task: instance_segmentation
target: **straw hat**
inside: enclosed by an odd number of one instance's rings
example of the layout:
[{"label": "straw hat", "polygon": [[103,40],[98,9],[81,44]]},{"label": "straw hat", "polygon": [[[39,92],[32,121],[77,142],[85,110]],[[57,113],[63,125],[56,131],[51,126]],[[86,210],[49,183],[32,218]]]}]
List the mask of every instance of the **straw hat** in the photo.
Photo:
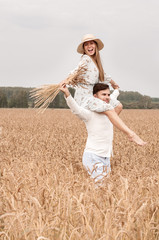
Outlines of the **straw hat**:
[{"label": "straw hat", "polygon": [[92,40],[96,42],[98,47],[98,50],[101,50],[104,46],[103,42],[99,39],[94,36],[95,35],[89,34],[87,34],[83,36],[82,41],[79,45],[77,49],[77,52],[83,54],[84,54],[84,50],[83,45],[85,42],[90,41]]}]

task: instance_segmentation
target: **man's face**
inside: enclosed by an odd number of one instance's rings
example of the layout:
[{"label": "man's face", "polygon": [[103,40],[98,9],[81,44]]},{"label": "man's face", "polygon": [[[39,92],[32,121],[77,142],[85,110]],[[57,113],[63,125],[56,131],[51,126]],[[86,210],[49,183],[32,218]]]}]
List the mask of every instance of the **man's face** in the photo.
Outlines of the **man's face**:
[{"label": "man's face", "polygon": [[94,93],[94,97],[96,97],[102,100],[107,103],[111,102],[110,101],[110,90],[109,89],[105,89],[105,90],[98,91],[95,95]]}]

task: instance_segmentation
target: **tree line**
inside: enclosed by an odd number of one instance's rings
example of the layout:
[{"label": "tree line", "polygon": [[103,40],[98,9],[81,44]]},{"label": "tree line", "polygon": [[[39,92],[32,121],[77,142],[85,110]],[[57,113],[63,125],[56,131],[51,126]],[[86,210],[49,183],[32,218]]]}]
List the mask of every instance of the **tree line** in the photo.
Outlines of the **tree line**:
[{"label": "tree line", "polygon": [[[0,87],[0,108],[32,108],[34,107],[34,103],[32,99],[30,97],[30,92],[33,88],[12,87]],[[127,109],[159,109],[159,98],[152,98],[148,96],[144,95],[141,94],[137,92],[127,91],[120,91],[120,96],[119,94],[118,100],[122,103],[124,108]],[[68,107],[62,93],[60,92],[49,106],[51,108],[68,108]],[[74,95],[74,89],[70,89],[72,95]]]}]

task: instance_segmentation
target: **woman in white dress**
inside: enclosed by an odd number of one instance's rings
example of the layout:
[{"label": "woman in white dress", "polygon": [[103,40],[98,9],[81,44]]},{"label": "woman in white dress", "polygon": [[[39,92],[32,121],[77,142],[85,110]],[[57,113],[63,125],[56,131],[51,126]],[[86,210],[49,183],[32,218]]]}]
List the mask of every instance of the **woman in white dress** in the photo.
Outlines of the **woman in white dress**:
[{"label": "woman in white dress", "polygon": [[96,38],[91,34],[88,34],[83,37],[82,42],[78,47],[77,50],[78,53],[82,54],[82,56],[77,68],[70,72],[72,73],[81,66],[85,66],[87,70],[83,77],[87,83],[87,86],[82,84],[76,88],[75,94],[74,98],[79,105],[92,111],[99,112],[106,112],[104,111],[115,109],[119,113],[122,109],[122,104],[117,100],[111,100],[110,104],[105,103],[99,99],[95,98],[93,95],[93,87],[95,83],[102,82],[107,84],[111,84],[113,88],[117,86],[117,84],[105,73],[104,72],[101,62],[99,51],[104,47],[104,45],[101,40]]},{"label": "woman in white dress", "polygon": [[[118,116],[122,109],[122,105],[119,101],[115,99],[111,99],[110,104],[106,103],[99,99],[93,96],[93,87],[95,83],[102,82],[110,85],[114,88],[119,87],[111,78],[111,77],[104,73],[101,61],[99,52],[104,46],[103,42],[98,38],[97,38],[91,34],[87,34],[82,38],[82,42],[78,45],[77,52],[83,54],[77,68],[70,72],[73,73],[80,66],[86,66],[87,72],[83,76],[88,85],[81,84],[80,86],[76,87],[75,94],[74,98],[79,105],[92,111],[98,112],[107,115],[107,116],[114,126],[115,126],[120,130],[127,135],[130,140],[140,145],[144,143],[133,131],[126,126],[122,120]],[[65,85],[65,80],[61,82],[61,86]]]}]

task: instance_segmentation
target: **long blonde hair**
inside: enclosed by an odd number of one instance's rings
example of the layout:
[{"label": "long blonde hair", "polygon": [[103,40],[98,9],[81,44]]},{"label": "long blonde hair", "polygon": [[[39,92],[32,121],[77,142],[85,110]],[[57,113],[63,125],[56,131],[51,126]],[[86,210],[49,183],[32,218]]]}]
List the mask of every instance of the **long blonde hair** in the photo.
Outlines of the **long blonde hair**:
[{"label": "long blonde hair", "polygon": [[95,41],[96,45],[96,51],[95,56],[91,56],[92,59],[95,63],[99,71],[99,78],[102,83],[104,80],[104,73],[103,66],[102,65],[100,56],[99,51],[97,45],[97,44]]}]

